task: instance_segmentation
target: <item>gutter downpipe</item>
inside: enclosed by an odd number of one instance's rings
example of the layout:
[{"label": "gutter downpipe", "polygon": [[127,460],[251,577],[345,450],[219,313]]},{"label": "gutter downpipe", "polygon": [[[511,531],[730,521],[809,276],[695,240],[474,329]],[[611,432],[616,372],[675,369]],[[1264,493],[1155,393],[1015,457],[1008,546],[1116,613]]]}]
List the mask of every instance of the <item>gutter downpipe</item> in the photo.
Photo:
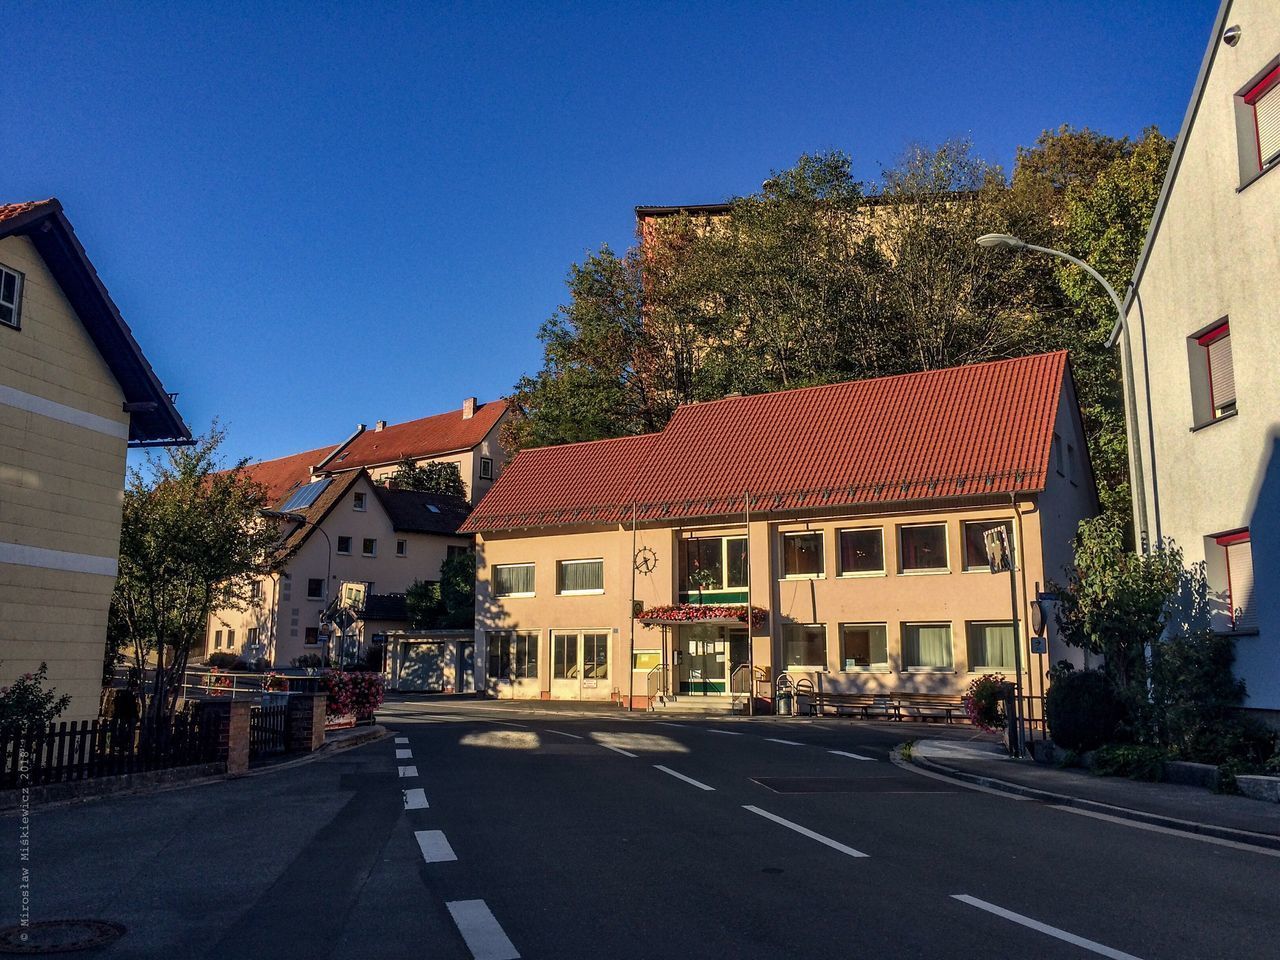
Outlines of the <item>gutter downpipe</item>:
[{"label": "gutter downpipe", "polygon": [[633,499],[632,514],[631,600],[629,623],[630,625],[627,664],[628,687],[627,704],[628,713],[634,711],[634,655],[636,582],[637,506]]},{"label": "gutter downpipe", "polygon": [[1113,287],[1099,272],[1083,260],[1061,251],[1033,244],[1026,243],[1024,248],[1068,261],[1081,268],[1101,284],[1114,304],[1123,338],[1123,357],[1127,375],[1123,377],[1126,389],[1126,424],[1135,490],[1135,538],[1140,552],[1145,555],[1150,549],[1143,456],[1137,418],[1137,406],[1132,347],[1129,326],[1122,301]]},{"label": "gutter downpipe", "polygon": [[748,640],[747,648],[748,660],[748,697],[747,704],[749,716],[754,716],[755,682],[754,677],[754,641],[752,617],[753,612],[751,586],[751,539],[750,526],[751,504],[749,491],[744,491],[746,534],[747,604],[746,616]]}]

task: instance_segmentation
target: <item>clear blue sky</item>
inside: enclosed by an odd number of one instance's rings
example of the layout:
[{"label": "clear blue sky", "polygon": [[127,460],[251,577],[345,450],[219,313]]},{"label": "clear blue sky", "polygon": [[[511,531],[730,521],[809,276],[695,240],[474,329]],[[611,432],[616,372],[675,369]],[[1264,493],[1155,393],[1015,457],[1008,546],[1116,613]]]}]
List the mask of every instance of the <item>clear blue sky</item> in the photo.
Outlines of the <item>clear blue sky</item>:
[{"label": "clear blue sky", "polygon": [[399,421],[457,407],[467,394],[493,400],[540,363],[536,329],[563,299],[566,268],[604,241],[621,250],[633,239],[635,204],[711,202],[755,190],[771,169],[787,167],[802,153],[838,147],[852,154],[858,174],[871,179],[911,142],[970,136],[982,155],[1007,165],[1018,145],[1063,122],[1129,135],[1153,123],[1172,136],[1180,123],[1216,9],[1216,0],[878,3],[377,4],[7,3],[4,31],[11,66],[4,79],[10,129],[2,147],[5,201],[58,196],[142,346],[194,430],[219,415],[231,431],[228,453],[263,459],[335,442],[360,421]]}]

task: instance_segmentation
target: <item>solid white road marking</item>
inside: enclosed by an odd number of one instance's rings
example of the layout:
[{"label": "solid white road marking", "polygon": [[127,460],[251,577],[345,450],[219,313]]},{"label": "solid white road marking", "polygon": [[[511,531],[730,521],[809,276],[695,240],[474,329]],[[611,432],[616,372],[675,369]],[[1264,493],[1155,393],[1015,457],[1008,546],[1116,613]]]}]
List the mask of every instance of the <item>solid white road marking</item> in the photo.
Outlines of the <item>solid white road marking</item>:
[{"label": "solid white road marking", "polygon": [[412,753],[411,749],[396,749],[396,760],[403,760],[412,759]]},{"label": "solid white road marking", "polygon": [[419,775],[415,765],[402,765],[398,767],[398,774],[400,778],[416,777]]},{"label": "solid white road marking", "polygon": [[429,863],[440,862],[452,862],[458,859],[442,831],[436,830],[415,831],[415,835],[425,862]]},{"label": "solid white road marking", "polygon": [[583,737],[579,735],[558,730],[548,728],[546,732],[556,734],[565,737],[576,739],[583,739]]},{"label": "solid white road marking", "polygon": [[683,728],[689,725],[679,723],[671,722],[655,721],[656,724],[671,727]]},{"label": "solid white road marking", "polygon": [[487,721],[496,724],[503,725],[522,728],[528,728],[527,724],[494,719]]},{"label": "solid white road marking", "polygon": [[742,732],[738,731],[731,731],[713,728],[708,728],[708,732],[725,735],[742,735]]},{"label": "solid white road marking", "polygon": [[633,758],[637,757],[637,754],[618,747],[603,743],[599,745],[625,756]]},{"label": "solid white road marking", "polygon": [[785,739],[768,737],[763,739],[772,742],[787,745],[793,745],[800,746],[805,744],[799,742]]},{"label": "solid white road marking", "polygon": [[1113,960],[1140,960],[1135,956],[1078,936],[1005,909],[969,895],[951,895],[955,899],[993,914],[1095,953]]},{"label": "solid white road marking", "polygon": [[478,900],[454,901],[445,904],[475,960],[520,960],[520,955],[484,901]]},{"label": "solid white road marking", "polygon": [[410,788],[402,791],[404,798],[404,807],[406,810],[415,809],[425,809],[429,807],[423,788]]},{"label": "solid white road marking", "polygon": [[408,744],[409,742],[408,738],[403,736],[397,736],[393,742],[398,745],[403,744]]},{"label": "solid white road marking", "polygon": [[704,791],[714,791],[715,788],[676,771],[663,765],[655,764],[655,768],[673,777],[690,784]]},{"label": "solid white road marking", "polygon": [[793,822],[752,805],[744,805],[744,809],[784,826],[798,833],[848,855],[852,857],[863,858],[868,857],[868,855],[846,845],[817,833]]},{"label": "solid white road marking", "polygon": [[1280,850],[1263,847],[1243,842],[1193,833],[1187,831],[1151,824],[1078,808],[1054,804],[1052,808],[1066,812],[1149,831],[1177,836],[1184,838],[1279,858]]},{"label": "solid white road marking", "polygon": [[830,750],[829,752],[833,754],[861,761],[873,761],[875,758],[862,755],[850,752],[838,750]]}]

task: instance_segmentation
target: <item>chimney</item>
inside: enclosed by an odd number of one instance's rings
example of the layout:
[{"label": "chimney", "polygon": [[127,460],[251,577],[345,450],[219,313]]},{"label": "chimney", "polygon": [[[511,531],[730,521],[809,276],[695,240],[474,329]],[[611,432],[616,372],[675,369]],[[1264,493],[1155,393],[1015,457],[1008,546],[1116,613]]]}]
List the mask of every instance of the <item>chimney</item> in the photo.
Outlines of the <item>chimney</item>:
[{"label": "chimney", "polygon": [[475,413],[477,401],[475,397],[469,397],[463,400],[462,413],[462,419],[467,420],[473,418]]},{"label": "chimney", "polygon": [[375,432],[380,432],[386,428],[387,422],[384,420],[377,420],[375,426]]}]

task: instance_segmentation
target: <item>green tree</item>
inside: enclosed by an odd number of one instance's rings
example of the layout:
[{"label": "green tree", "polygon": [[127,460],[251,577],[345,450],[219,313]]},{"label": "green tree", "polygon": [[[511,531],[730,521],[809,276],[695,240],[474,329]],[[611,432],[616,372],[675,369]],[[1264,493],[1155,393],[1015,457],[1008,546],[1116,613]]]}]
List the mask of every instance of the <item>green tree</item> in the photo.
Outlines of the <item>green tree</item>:
[{"label": "green tree", "polygon": [[217,453],[226,435],[215,422],[209,433],[197,439],[193,446],[167,448],[162,455],[150,455],[146,470],[131,470],[124,496],[119,572],[112,600],[111,620],[117,639],[129,649],[134,666],[141,670],[153,664],[155,677],[145,694],[149,715],[173,711],[192,647],[204,639],[210,614],[219,609],[244,609],[250,600],[253,581],[275,568],[280,537],[275,524],[264,522],[257,511],[266,505],[264,489],[246,474],[244,460],[225,470]]},{"label": "green tree", "polygon": [[42,662],[36,672],[23,674],[10,684],[0,689],[0,733],[9,734],[40,730],[46,727],[69,706],[71,698],[67,694],[57,695],[56,688],[43,686],[47,681],[47,664]]},{"label": "green tree", "polygon": [[406,590],[406,605],[411,627],[415,629],[456,629],[471,626],[474,622],[475,582],[475,556],[473,550],[454,552],[442,564],[439,582],[417,580]]},{"label": "green tree", "polygon": [[458,465],[450,462],[427,462],[419,465],[409,459],[399,463],[396,470],[390,479],[397,488],[422,492],[466,498],[466,490]]},{"label": "green tree", "polygon": [[429,629],[435,627],[443,606],[439,582],[416,580],[406,590],[406,609],[412,629]]}]

